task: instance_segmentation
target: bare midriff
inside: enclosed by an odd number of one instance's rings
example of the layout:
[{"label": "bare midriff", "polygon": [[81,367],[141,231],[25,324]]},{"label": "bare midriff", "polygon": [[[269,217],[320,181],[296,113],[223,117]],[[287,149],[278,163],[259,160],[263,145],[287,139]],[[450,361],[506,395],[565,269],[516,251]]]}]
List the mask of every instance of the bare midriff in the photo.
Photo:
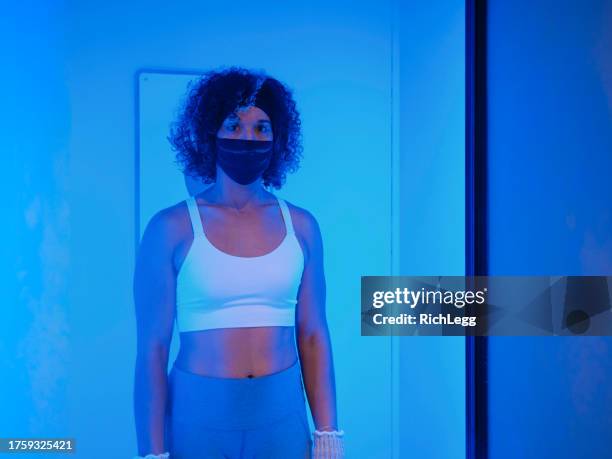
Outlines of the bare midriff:
[{"label": "bare midriff", "polygon": [[253,378],[279,372],[292,366],[297,359],[297,354],[294,335],[295,327],[285,327],[274,326],[266,327],[223,328],[180,333],[180,349],[174,364],[180,369],[205,376],[224,378]]}]

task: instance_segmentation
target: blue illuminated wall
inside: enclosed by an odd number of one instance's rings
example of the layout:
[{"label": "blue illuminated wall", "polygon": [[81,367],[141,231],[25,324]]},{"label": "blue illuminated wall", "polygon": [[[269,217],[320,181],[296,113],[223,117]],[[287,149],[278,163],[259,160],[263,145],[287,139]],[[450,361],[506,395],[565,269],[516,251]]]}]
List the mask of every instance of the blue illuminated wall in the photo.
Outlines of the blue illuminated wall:
[{"label": "blue illuminated wall", "polygon": [[[612,2],[599,0],[586,2],[558,1],[514,1],[490,0],[488,16],[488,79],[489,233],[490,273],[500,275],[612,275],[612,268],[612,68]],[[597,459],[610,457],[609,437],[612,430],[612,340],[608,337],[495,337],[489,339],[489,430],[491,459],[555,457],[561,459],[579,457]]]},{"label": "blue illuminated wall", "polygon": [[[136,451],[132,409],[132,386],[135,346],[132,288],[135,225],[136,73],[140,69],[200,70],[219,65],[239,64],[267,70],[293,86],[304,117],[305,165],[280,194],[308,208],[319,218],[327,240],[327,269],[331,278],[329,307],[338,381],[339,418],[348,435],[347,451],[353,458],[462,457],[464,448],[464,393],[463,344],[461,339],[365,337],[359,336],[359,276],[363,274],[461,274],[463,263],[463,4],[453,0],[430,2],[311,2],[276,4],[239,1],[231,4],[188,1],[152,5],[145,2],[33,2],[17,4],[0,21],[3,42],[12,44],[2,82],[5,149],[9,152],[3,184],[10,199],[5,208],[12,224],[4,226],[6,258],[12,262],[3,266],[9,321],[1,321],[0,360],[3,384],[0,435],[75,437],[80,458],[128,457]],[[363,241],[352,254],[349,241]]]},{"label": "blue illuminated wall", "polygon": [[[464,207],[465,203],[464,130],[465,5],[462,0],[440,2],[401,2],[400,25],[400,84],[399,89],[400,111],[400,163],[401,179],[400,248],[401,258],[399,270],[402,275],[463,275],[465,262],[464,228],[465,222]],[[400,398],[401,458],[424,457],[430,459],[457,459],[465,457],[465,337],[400,337]]]},{"label": "blue illuminated wall", "polygon": [[70,422],[69,397],[73,350],[70,339],[71,334],[69,292],[72,255],[70,251],[71,217],[68,203],[71,118],[62,34],[64,12],[60,6],[41,4],[33,8],[25,3],[3,9],[0,19],[2,73],[0,87],[0,131],[2,135],[2,178],[0,182],[3,199],[2,209],[0,281],[3,317],[0,321],[0,408],[0,437],[22,436],[43,432],[48,435],[65,435]]}]

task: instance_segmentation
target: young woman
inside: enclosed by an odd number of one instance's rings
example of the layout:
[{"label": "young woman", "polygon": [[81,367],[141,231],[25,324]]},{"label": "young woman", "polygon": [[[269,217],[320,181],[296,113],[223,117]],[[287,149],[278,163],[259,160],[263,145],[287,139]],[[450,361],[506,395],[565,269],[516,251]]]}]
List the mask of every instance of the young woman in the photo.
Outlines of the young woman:
[{"label": "young woman", "polygon": [[[325,286],[322,239],[317,221],[309,212],[275,196],[269,188],[281,188],[288,172],[296,171],[301,154],[299,115],[290,91],[278,79],[236,67],[207,73],[190,88],[183,110],[169,137],[184,172],[212,185],[199,194],[157,213],[147,225],[138,252],[134,281],[138,344],[134,388],[134,408],[139,454],[147,458],[195,459],[222,458],[344,458],[343,431],[338,429],[332,352],[325,311]],[[180,351],[168,376],[167,372],[168,354],[175,319],[180,333]],[[311,437],[305,405],[307,398],[316,428]]]}]

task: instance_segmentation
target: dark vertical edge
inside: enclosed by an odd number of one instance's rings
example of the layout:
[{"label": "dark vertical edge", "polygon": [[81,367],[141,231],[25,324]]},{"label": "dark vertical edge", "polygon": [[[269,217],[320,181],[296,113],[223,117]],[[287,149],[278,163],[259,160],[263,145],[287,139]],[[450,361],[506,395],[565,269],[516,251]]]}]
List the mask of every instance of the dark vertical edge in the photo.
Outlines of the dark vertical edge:
[{"label": "dark vertical edge", "polygon": [[475,83],[474,66],[474,44],[475,34],[474,25],[475,7],[474,0],[466,0],[465,12],[466,16],[465,31],[465,268],[466,276],[470,276],[474,275],[474,206],[474,134],[474,87]]},{"label": "dark vertical edge", "polygon": [[[487,21],[486,0],[466,0],[466,66],[465,81],[466,133],[465,137],[466,157],[465,169],[466,185],[466,220],[465,233],[466,261],[465,268],[467,276],[483,276],[488,274],[487,181],[487,55],[486,31]],[[484,459],[488,457],[488,412],[487,359],[488,337],[466,336],[466,458],[471,459]]]},{"label": "dark vertical edge", "polygon": [[475,19],[474,28],[475,32],[474,51],[474,92],[473,97],[474,103],[473,138],[474,160],[474,237],[473,241],[474,257],[474,275],[484,276],[489,274],[488,240],[488,138],[487,83],[487,0],[475,0]]},{"label": "dark vertical edge", "polygon": [[486,0],[466,0],[466,70],[465,81],[466,87],[465,114],[466,182],[465,188],[466,194],[466,275],[488,275],[488,233],[487,223],[488,219],[487,204],[488,193],[487,180],[487,106],[486,39]]},{"label": "dark vertical edge", "polygon": [[[474,170],[474,41],[474,32],[475,0],[466,0],[465,7],[465,272],[466,276],[474,275],[474,190],[474,182],[473,178]],[[474,347],[475,337],[466,336],[465,341],[466,380],[465,382],[466,392],[465,396],[466,406],[466,459],[476,459],[475,444],[475,401],[474,362],[475,358]]]},{"label": "dark vertical edge", "polygon": [[[488,228],[488,94],[487,58],[488,52],[487,17],[488,0],[475,0],[475,40],[474,44],[475,56],[474,128],[475,192],[475,227],[474,248],[475,252],[474,263],[475,275],[482,276],[489,275]],[[474,340],[474,351],[475,415],[475,423],[476,459],[485,459],[489,457],[488,404],[489,395],[488,380],[488,352],[489,338],[485,336],[476,336]]]}]

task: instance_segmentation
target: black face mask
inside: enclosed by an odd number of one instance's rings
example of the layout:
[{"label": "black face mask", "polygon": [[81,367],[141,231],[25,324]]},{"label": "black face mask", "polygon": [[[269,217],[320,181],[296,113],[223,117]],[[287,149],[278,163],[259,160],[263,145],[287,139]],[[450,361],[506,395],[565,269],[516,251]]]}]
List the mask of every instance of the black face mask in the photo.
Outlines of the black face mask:
[{"label": "black face mask", "polygon": [[241,185],[247,185],[258,179],[268,167],[272,156],[273,148],[273,141],[246,140],[242,139],[216,138],[216,145],[217,161],[219,165],[230,178]]}]

